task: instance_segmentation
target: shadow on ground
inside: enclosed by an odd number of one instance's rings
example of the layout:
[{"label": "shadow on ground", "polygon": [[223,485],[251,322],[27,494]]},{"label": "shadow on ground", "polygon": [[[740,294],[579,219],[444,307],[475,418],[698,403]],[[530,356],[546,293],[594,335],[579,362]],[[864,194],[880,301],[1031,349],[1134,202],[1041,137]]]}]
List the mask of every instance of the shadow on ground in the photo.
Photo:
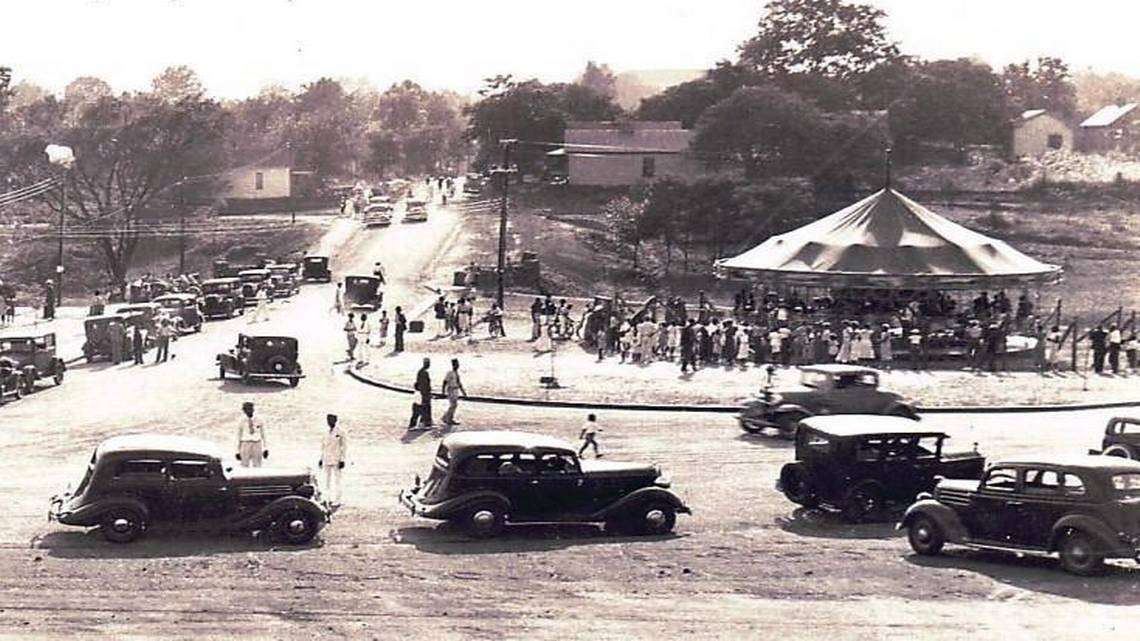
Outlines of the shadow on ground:
[{"label": "shadow on ground", "polygon": [[282,551],[296,551],[322,547],[320,536],[309,544],[297,546],[281,544],[264,532],[250,534],[242,533],[229,533],[206,530],[188,532],[152,526],[141,539],[123,545],[105,541],[98,527],[85,530],[53,531],[32,540],[30,548],[43,551],[50,557],[65,559],[132,559],[169,558],[252,552],[269,550]]},{"label": "shadow on ground", "polygon": [[598,524],[515,524],[507,526],[500,535],[492,539],[475,539],[467,536],[455,525],[446,522],[434,527],[420,526],[397,528],[389,534],[397,544],[413,545],[417,551],[443,555],[464,554],[492,554],[552,551],[587,545],[599,545],[635,542],[656,542],[682,538],[676,533],[659,536],[631,536],[611,534]]},{"label": "shadow on ground", "polygon": [[1056,559],[1036,556],[1022,556],[994,551],[952,548],[935,557],[910,554],[903,558],[909,563],[925,568],[945,568],[971,572],[986,576],[995,581],[1018,589],[1106,605],[1140,605],[1140,569],[1131,561],[1109,563],[1102,575],[1088,577],[1074,576],[1063,571]]},{"label": "shadow on ground", "polygon": [[895,530],[896,520],[892,511],[881,516],[882,522],[852,524],[845,521],[836,513],[822,509],[798,507],[788,516],[779,516],[775,519],[776,525],[786,532],[799,536],[836,539],[887,539],[900,537],[901,533]]}]

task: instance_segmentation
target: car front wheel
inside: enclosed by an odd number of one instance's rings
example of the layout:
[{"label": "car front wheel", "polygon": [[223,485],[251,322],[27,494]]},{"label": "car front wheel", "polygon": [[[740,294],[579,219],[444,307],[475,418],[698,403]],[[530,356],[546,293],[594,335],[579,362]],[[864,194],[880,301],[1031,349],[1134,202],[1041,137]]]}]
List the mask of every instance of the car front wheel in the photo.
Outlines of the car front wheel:
[{"label": "car front wheel", "polygon": [[780,487],[787,498],[792,502],[808,508],[816,507],[819,503],[819,499],[802,469],[794,466],[787,466],[781,472]]},{"label": "car front wheel", "polygon": [[63,369],[58,369],[54,375],[53,380],[56,385],[61,385],[64,380],[64,376],[65,374]]},{"label": "car front wheel", "polygon": [[116,508],[109,511],[102,519],[100,523],[100,528],[105,539],[114,543],[130,543],[140,536],[145,526],[144,518],[137,510],[130,508]]},{"label": "car front wheel", "polygon": [[492,503],[482,503],[466,509],[461,519],[461,524],[465,532],[473,538],[490,538],[500,534],[505,525],[505,511],[499,506]]},{"label": "car front wheel", "polygon": [[1059,550],[1060,561],[1064,570],[1072,574],[1083,576],[1090,576],[1100,573],[1104,567],[1104,556],[1099,550],[1095,540],[1082,532],[1074,531],[1066,535],[1060,543]]},{"label": "car front wheel", "polygon": [[1111,456],[1129,459],[1135,458],[1131,449],[1125,445],[1117,444],[1105,449],[1102,454],[1106,456]]},{"label": "car front wheel", "polygon": [[295,508],[282,512],[273,523],[273,533],[279,540],[292,545],[300,545],[310,542],[317,533],[318,525],[316,517],[306,510]]},{"label": "car front wheel", "polygon": [[651,536],[667,534],[672,531],[676,520],[676,511],[673,506],[663,501],[651,501],[642,505],[634,514],[632,521],[638,533]]},{"label": "car front wheel", "polygon": [[940,553],[945,543],[945,535],[942,528],[938,523],[928,516],[920,515],[911,522],[908,528],[908,540],[913,550],[920,555],[933,556]]}]

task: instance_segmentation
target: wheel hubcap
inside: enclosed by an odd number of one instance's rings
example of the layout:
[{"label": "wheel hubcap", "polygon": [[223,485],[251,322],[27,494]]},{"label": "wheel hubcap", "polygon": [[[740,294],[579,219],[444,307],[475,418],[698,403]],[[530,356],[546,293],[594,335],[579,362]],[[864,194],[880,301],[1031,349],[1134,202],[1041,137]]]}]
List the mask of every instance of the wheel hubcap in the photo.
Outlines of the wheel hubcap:
[{"label": "wheel hubcap", "polygon": [[929,543],[931,536],[930,532],[928,528],[924,526],[921,526],[916,529],[915,534],[915,539],[921,543]]},{"label": "wheel hubcap", "polygon": [[133,525],[129,519],[123,518],[117,518],[112,522],[112,527],[116,532],[123,533],[128,532],[132,529]]},{"label": "wheel hubcap", "polygon": [[1083,544],[1074,544],[1070,546],[1069,553],[1070,557],[1075,564],[1082,565],[1087,562],[1089,555],[1088,549]]},{"label": "wheel hubcap", "polygon": [[494,513],[488,510],[480,510],[473,515],[472,520],[475,525],[482,529],[488,528],[492,526],[495,520],[495,516]]},{"label": "wheel hubcap", "polygon": [[306,525],[303,519],[298,518],[298,519],[291,520],[288,524],[288,528],[291,534],[300,534],[304,533],[306,529]]},{"label": "wheel hubcap", "polygon": [[651,509],[645,515],[645,522],[652,527],[660,527],[665,524],[666,518],[664,512],[659,509]]}]

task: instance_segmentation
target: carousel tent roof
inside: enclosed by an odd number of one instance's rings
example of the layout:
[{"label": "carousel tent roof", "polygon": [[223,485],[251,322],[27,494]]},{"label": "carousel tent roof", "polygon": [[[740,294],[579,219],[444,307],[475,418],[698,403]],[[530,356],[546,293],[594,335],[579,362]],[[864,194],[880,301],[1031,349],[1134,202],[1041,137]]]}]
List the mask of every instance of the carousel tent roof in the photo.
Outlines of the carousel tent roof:
[{"label": "carousel tent roof", "polygon": [[718,271],[729,276],[757,278],[779,284],[836,288],[847,287],[905,289],[915,288],[974,289],[1038,285],[1058,279],[1060,267],[1040,262],[1019,252],[1006,243],[967,229],[940,216],[893,190],[887,188],[826,217],[785,234],[772,237],[740,255],[717,262]]}]

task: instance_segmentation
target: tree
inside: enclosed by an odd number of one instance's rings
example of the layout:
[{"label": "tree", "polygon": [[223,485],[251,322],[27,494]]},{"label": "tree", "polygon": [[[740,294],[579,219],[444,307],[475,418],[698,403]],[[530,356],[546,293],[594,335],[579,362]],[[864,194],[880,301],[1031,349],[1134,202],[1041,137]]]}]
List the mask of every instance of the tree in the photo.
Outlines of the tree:
[{"label": "tree", "polygon": [[621,196],[608,201],[602,208],[601,213],[607,229],[611,237],[618,245],[619,249],[628,248],[632,255],[634,268],[638,268],[641,243],[646,239],[647,227],[645,213],[645,204],[625,196]]},{"label": "tree", "polygon": [[329,78],[322,78],[304,86],[293,102],[293,116],[286,138],[294,154],[296,163],[312,170],[319,176],[335,176],[343,172],[355,157],[355,143],[362,138],[362,123],[355,123],[351,117],[351,99],[338,82]]},{"label": "tree", "polygon": [[1072,82],[1069,67],[1063,60],[1053,57],[1039,57],[1033,65],[1028,61],[1008,65],[1001,76],[1011,117],[1030,109],[1045,109],[1063,118],[1074,116],[1076,109],[1076,87]]},{"label": "tree", "polygon": [[[497,76],[487,80],[486,85],[480,92],[482,99],[466,108],[465,112],[468,117],[468,139],[479,142],[479,154],[475,164],[484,166],[498,161],[499,141],[505,139],[517,139],[542,143],[556,143],[562,140],[567,121],[574,120],[598,121],[615,119],[622,114],[621,109],[612,100],[583,85],[561,83],[548,85],[533,79],[518,83],[508,76]],[[525,171],[535,171],[542,165],[547,148],[534,145],[516,146],[517,153],[512,161]]]},{"label": "tree", "polygon": [[673,248],[681,239],[684,234],[683,221],[687,219],[687,208],[689,204],[689,188],[683,183],[675,179],[668,178],[652,182],[649,188],[643,211],[643,221],[644,231],[642,236],[646,238],[653,237],[662,239],[665,250],[665,275],[670,274]]},{"label": "tree", "polygon": [[593,61],[588,61],[585,69],[576,81],[576,84],[586,87],[595,93],[608,99],[614,99],[616,95],[616,79],[610,67],[605,64],[598,64]]},{"label": "tree", "polygon": [[7,106],[8,100],[10,96],[10,88],[12,76],[12,69],[9,67],[0,65],[0,111],[4,110]]},{"label": "tree", "polygon": [[1006,138],[1007,128],[1005,93],[1001,79],[987,65],[966,59],[926,62],[918,66],[909,93],[895,102],[890,111],[890,129],[896,145],[905,149],[923,142],[942,142],[951,144],[961,153],[967,144],[1002,144]]},{"label": "tree", "polygon": [[741,63],[766,76],[777,79],[793,74],[802,74],[840,80],[848,80],[895,59],[899,54],[896,44],[888,39],[883,21],[886,14],[877,8],[844,0],[774,0],[767,5],[767,12],[759,22],[759,32],[740,47]]},{"label": "tree", "polygon": [[204,95],[204,89],[196,73],[185,65],[168,67],[152,80],[152,94],[158,99],[171,104],[187,100],[200,100]]},{"label": "tree", "polygon": [[76,163],[63,175],[67,200],[61,200],[61,191],[52,190],[43,196],[52,211],[63,211],[71,229],[81,229],[92,236],[102,256],[107,273],[117,282],[123,282],[144,237],[137,224],[167,216],[186,177],[209,175],[220,171],[219,161],[223,119],[220,105],[208,100],[184,101],[171,106],[153,94],[103,96],[64,119],[53,96],[45,98],[42,104],[28,108],[27,113],[55,113],[55,117],[32,122],[26,118],[9,168],[19,168],[19,182],[24,184],[53,175],[60,176],[58,169],[48,165],[42,151],[47,143],[65,144],[75,149]]},{"label": "tree", "polygon": [[741,87],[729,97],[705,111],[698,121],[692,147],[715,165],[736,165],[742,167],[750,178],[766,175],[798,175],[809,171],[821,153],[824,125],[820,112],[811,104],[798,96],[773,86]]}]

